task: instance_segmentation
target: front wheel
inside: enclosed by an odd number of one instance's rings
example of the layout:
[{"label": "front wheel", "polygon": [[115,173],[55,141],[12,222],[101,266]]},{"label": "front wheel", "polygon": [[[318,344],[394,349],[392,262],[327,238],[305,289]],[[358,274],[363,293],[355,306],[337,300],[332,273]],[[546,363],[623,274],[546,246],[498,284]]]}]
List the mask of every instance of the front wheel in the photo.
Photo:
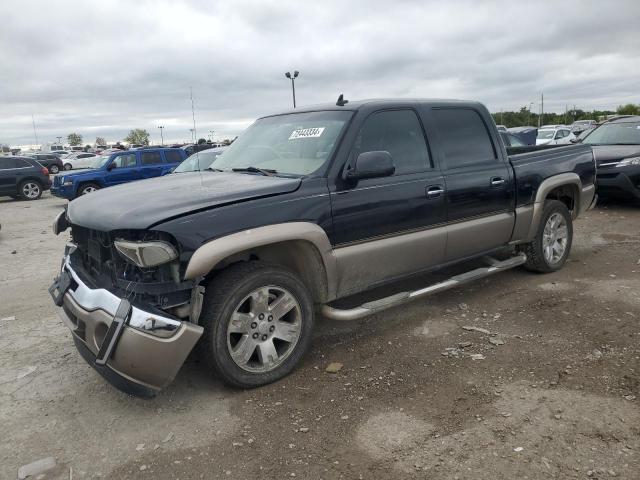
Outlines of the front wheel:
[{"label": "front wheel", "polygon": [[97,190],[100,189],[100,186],[96,184],[92,183],[89,183],[82,185],[79,190],[78,193],[79,196],[88,194]]},{"label": "front wheel", "polygon": [[547,200],[544,205],[539,226],[533,241],[519,247],[527,256],[526,268],[533,271],[544,273],[554,272],[562,268],[566,262],[571,249],[573,233],[571,214],[565,204],[557,200]]},{"label": "front wheel", "polygon": [[312,298],[304,284],[290,271],[281,267],[256,261],[235,264],[213,279],[207,288],[200,324],[204,327],[200,348],[207,365],[228,385],[241,388],[251,388],[271,383],[287,375],[300,360],[309,346],[314,319],[314,314]]},{"label": "front wheel", "polygon": [[50,174],[54,174],[54,175],[59,173],[60,169],[59,169],[58,165],[51,165],[48,169]]}]

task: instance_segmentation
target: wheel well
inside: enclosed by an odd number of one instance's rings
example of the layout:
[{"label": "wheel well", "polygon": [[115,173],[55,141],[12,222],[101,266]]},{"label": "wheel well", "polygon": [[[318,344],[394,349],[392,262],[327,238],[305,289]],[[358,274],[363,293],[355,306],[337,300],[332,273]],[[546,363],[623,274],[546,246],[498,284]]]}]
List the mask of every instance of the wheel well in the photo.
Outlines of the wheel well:
[{"label": "wheel well", "polygon": [[37,183],[42,189],[43,184],[41,180],[35,177],[27,177],[22,179],[21,179],[18,184],[18,187],[24,183],[29,181]]},{"label": "wheel well", "polygon": [[317,249],[311,242],[303,240],[290,240],[251,248],[234,254],[220,261],[207,276],[207,280],[214,276],[222,270],[231,265],[241,261],[259,260],[282,266],[294,272],[307,287],[315,302],[323,303],[327,300],[328,294],[326,270],[321,255]]},{"label": "wheel well", "polygon": [[572,184],[567,184],[555,188],[548,193],[545,199],[553,199],[558,200],[564,203],[571,212],[574,212],[577,204],[579,194],[577,186]]}]

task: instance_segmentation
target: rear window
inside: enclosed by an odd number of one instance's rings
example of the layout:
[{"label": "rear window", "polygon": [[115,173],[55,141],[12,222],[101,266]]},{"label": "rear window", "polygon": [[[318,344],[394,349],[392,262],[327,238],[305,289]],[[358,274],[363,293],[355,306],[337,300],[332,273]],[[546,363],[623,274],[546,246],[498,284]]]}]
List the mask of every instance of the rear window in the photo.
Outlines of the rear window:
[{"label": "rear window", "polygon": [[497,157],[485,123],[476,110],[459,108],[433,109],[441,143],[441,147],[444,153],[446,162],[448,168],[455,168],[480,163],[494,161]]},{"label": "rear window", "polygon": [[165,152],[165,158],[167,163],[179,163],[183,160],[182,159],[181,153],[175,150],[168,150],[166,151]]},{"label": "rear window", "polygon": [[161,154],[158,152],[144,152],[141,156],[142,161],[142,165],[151,165],[163,163],[162,162]]}]

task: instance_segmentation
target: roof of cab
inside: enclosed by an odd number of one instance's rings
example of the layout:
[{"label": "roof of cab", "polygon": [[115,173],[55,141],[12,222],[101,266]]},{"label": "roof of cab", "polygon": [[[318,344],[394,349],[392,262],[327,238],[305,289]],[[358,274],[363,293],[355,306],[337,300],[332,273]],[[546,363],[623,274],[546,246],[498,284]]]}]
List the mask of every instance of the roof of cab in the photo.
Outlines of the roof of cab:
[{"label": "roof of cab", "polygon": [[481,102],[451,99],[435,99],[413,98],[392,98],[390,99],[368,99],[349,101],[346,105],[340,106],[335,103],[328,103],[305,106],[278,112],[266,115],[260,118],[296,113],[301,113],[323,111],[339,111],[343,110],[350,111],[356,111],[362,109],[380,109],[419,104],[433,106],[455,106],[480,107],[485,108]]}]

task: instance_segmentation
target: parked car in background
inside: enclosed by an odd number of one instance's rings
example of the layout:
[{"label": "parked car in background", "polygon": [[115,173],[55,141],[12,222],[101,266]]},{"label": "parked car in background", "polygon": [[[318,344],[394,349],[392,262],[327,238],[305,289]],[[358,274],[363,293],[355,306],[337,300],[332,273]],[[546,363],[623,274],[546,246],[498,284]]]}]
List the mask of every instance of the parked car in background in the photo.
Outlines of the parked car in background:
[{"label": "parked car in background", "polygon": [[71,200],[77,197],[97,190],[115,185],[161,176],[171,172],[176,167],[187,157],[182,149],[154,148],[144,148],[139,150],[127,151],[119,151],[107,155],[99,156],[95,158],[91,169],[67,173],[55,176],[51,191],[53,195]]},{"label": "parked car in background", "polygon": [[536,145],[558,145],[571,143],[571,139],[575,138],[568,127],[563,126],[559,127],[545,126],[538,129],[536,140]]},{"label": "parked car in background", "polygon": [[49,171],[34,159],[29,157],[7,156],[0,156],[0,196],[9,196],[13,198],[21,198],[27,200],[35,200],[41,197],[43,191],[48,190],[52,184],[49,175]]},{"label": "parked car in background", "polygon": [[62,158],[63,164],[63,169],[66,171],[74,169],[87,168],[91,168],[95,160],[98,155],[94,153],[80,152],[74,152]]},{"label": "parked car in background", "polygon": [[188,157],[192,155],[193,153],[202,151],[214,148],[214,144],[203,143],[205,144],[196,144],[186,145],[182,147],[181,148],[186,152],[187,156]]},{"label": "parked car in background", "polygon": [[141,144],[130,144],[128,147],[129,150],[133,150],[145,147],[145,145]]},{"label": "parked car in background", "polygon": [[195,153],[189,157],[174,169],[173,173],[181,173],[199,171],[205,170],[211,167],[215,160],[225,151],[227,147],[217,147],[219,148],[214,148]]},{"label": "parked car in background", "polygon": [[30,156],[43,166],[48,169],[49,173],[54,174],[54,175],[60,172],[63,168],[63,163],[59,156],[55,154],[51,153],[37,153]]},{"label": "parked car in background", "polygon": [[500,136],[506,148],[507,147],[524,147],[529,146],[517,136],[515,134],[503,131],[499,131]]},{"label": "parked car in background", "polygon": [[63,145],[59,144],[45,143],[47,144],[43,144],[40,148],[40,152],[43,153],[50,153],[67,151],[68,152],[64,147]]},{"label": "parked car in background", "polygon": [[[488,109],[476,102],[422,100],[382,100],[344,103],[341,97],[338,103],[297,109],[257,120],[213,165],[223,171],[171,175],[101,191],[76,199],[54,220],[54,234],[70,229],[73,242],[65,248],[60,274],[48,290],[82,357],[114,385],[133,394],[149,396],[170,383],[196,343],[200,342],[202,364],[227,384],[243,389],[278,381],[301,361],[311,342],[317,311],[334,320],[354,320],[429,294],[522,265],[535,272],[555,272],[563,267],[571,251],[574,221],[594,203],[595,166],[590,146],[566,146],[508,156]],[[441,281],[403,290],[397,282],[456,263],[462,272]],[[334,301],[369,291],[365,303]]]},{"label": "parked car in background", "polygon": [[640,116],[627,116],[609,120],[593,130],[582,139],[581,143],[592,146],[597,165],[598,183],[598,193],[603,196],[619,197],[640,200]]},{"label": "parked car in background", "polygon": [[530,146],[535,146],[536,144],[537,131],[538,131],[537,127],[527,126],[520,127],[513,127],[508,129],[508,132],[514,135],[520,139],[525,145]]},{"label": "parked car in background", "polygon": [[504,125],[497,125],[497,130],[500,132],[507,132],[507,127]]},{"label": "parked car in background", "polygon": [[579,120],[573,122],[570,127],[572,133],[577,136],[581,133],[586,130],[596,128],[597,124],[596,120]]}]

